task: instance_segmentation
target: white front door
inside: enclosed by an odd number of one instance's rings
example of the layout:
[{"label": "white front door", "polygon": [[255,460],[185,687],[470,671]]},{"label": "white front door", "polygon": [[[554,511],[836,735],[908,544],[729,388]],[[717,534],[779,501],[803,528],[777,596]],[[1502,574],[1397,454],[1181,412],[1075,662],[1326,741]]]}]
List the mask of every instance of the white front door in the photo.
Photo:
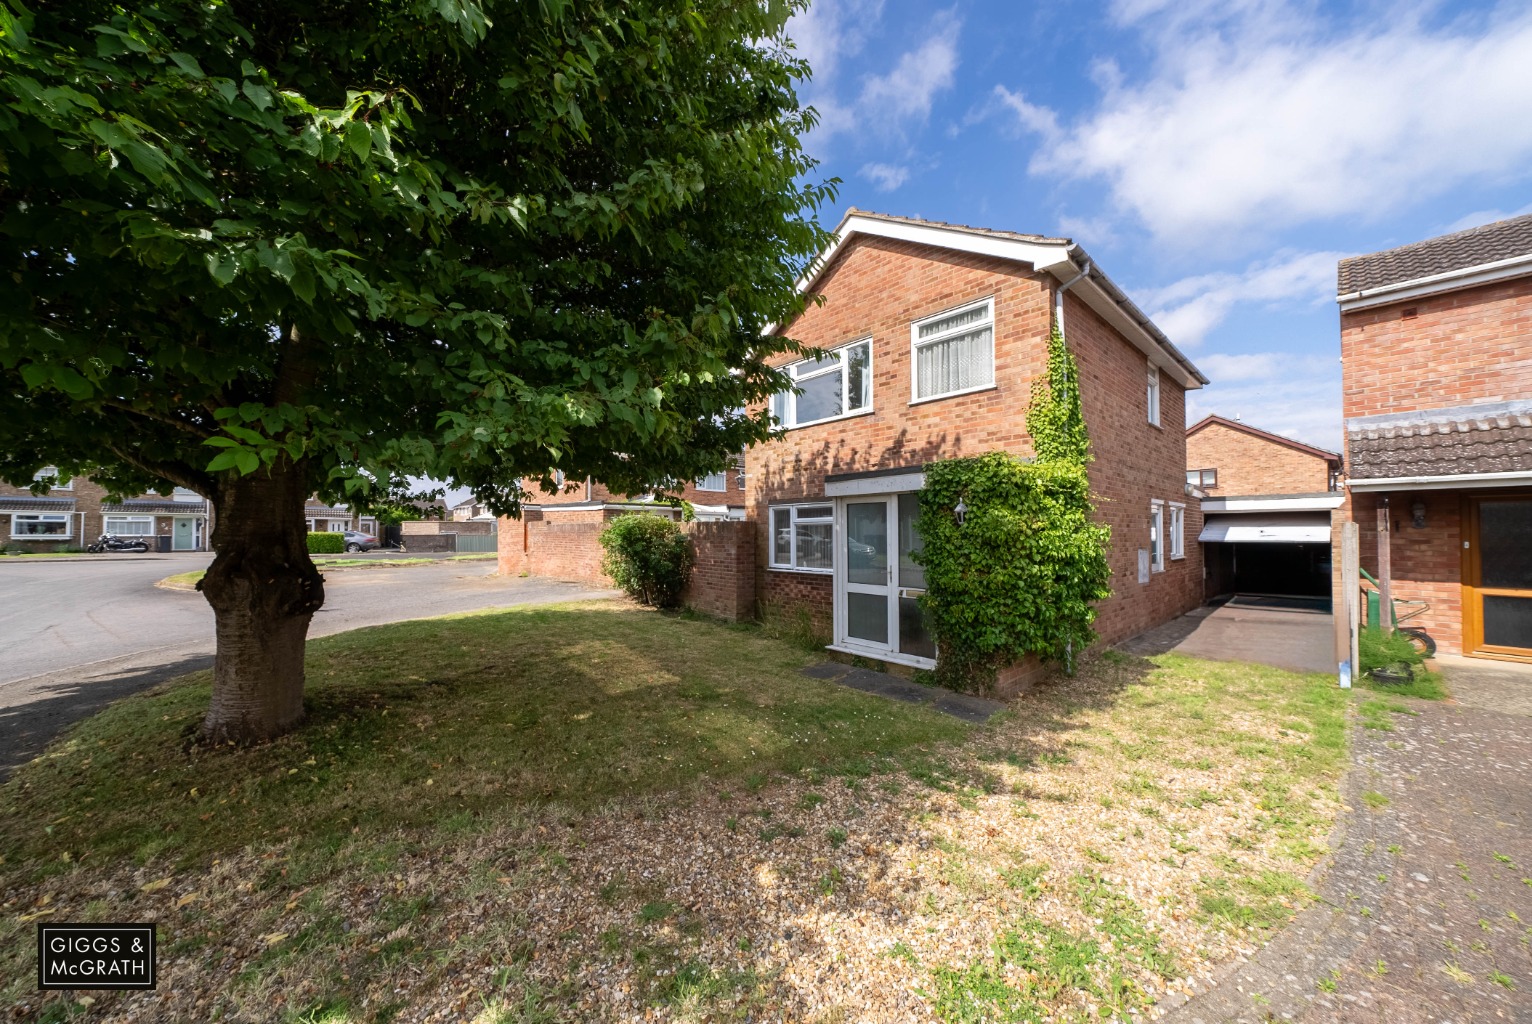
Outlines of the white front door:
[{"label": "white front door", "polygon": [[925,591],[924,573],[912,556],[921,546],[916,526],[919,508],[915,492],[897,494],[849,497],[837,501],[837,535],[835,625],[837,646],[904,663],[930,666],[936,653],[917,600]]}]

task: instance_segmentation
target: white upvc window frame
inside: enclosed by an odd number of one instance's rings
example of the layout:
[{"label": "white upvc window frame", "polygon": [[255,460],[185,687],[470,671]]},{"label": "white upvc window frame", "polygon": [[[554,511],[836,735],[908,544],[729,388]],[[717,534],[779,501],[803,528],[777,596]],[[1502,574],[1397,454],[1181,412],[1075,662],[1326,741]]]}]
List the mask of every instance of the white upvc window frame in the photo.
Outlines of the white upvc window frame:
[{"label": "white upvc window frame", "polygon": [[[31,513],[15,512],[10,514],[10,535],[12,540],[60,540],[73,538],[73,514],[66,512],[51,512]],[[18,521],[63,522],[64,533],[21,533],[17,531]]]},{"label": "white upvc window frame", "polygon": [[[786,429],[795,429],[832,422],[872,413],[875,407],[874,348],[872,335],[867,335],[822,352],[822,359],[811,358],[800,360],[780,367],[795,383],[839,373],[841,382],[841,406],[843,411],[838,415],[800,422],[797,419],[798,394],[793,390],[778,393],[770,399],[769,410],[780,426]],[[848,353],[853,349],[863,345],[867,346],[866,381],[866,402],[864,408],[850,409]],[[812,367],[800,375],[799,367]]]},{"label": "white upvc window frame", "polygon": [[[767,510],[768,546],[768,568],[777,571],[833,576],[835,564],[835,538],[837,534],[834,503],[827,499],[820,501],[770,505]],[[831,564],[827,567],[803,567],[798,565],[798,526],[801,521],[817,526],[827,524],[831,525]],[[789,546],[788,555],[789,563],[777,563],[777,547],[776,543],[777,515],[779,511],[788,513]],[[799,509],[822,509],[826,510],[826,514],[804,517],[799,516]]]},{"label": "white upvc window frame", "polygon": [[1157,427],[1161,427],[1161,382],[1159,368],[1150,363],[1147,368],[1146,389],[1147,420],[1149,424]]},{"label": "white upvc window frame", "polygon": [[[103,515],[103,532],[109,535],[144,537],[155,536],[154,522],[156,518],[152,515],[142,515],[110,513]],[[108,524],[115,522],[124,522],[124,521],[142,524],[147,522],[149,529],[143,532],[123,533],[109,528]]]},{"label": "white upvc window frame", "polygon": [[1184,503],[1172,502],[1168,504],[1170,509],[1169,522],[1169,535],[1170,539],[1169,556],[1171,560],[1183,560],[1185,556],[1185,511],[1186,507]]},{"label": "white upvc window frame", "polygon": [[34,475],[34,482],[40,482],[48,478],[56,482],[49,484],[50,490],[73,491],[73,478],[66,482],[61,483],[57,482],[60,476],[59,471],[56,466],[45,466]]},{"label": "white upvc window frame", "polygon": [[[995,379],[995,351],[996,347],[995,296],[989,296],[977,301],[968,302],[913,321],[910,326],[911,343],[910,352],[910,404],[914,405],[993,389],[997,386]],[[986,307],[986,317],[990,331],[990,358],[988,382],[966,388],[921,397],[919,393],[917,350],[959,335],[973,332],[976,328],[975,324],[964,325],[925,339],[919,338],[919,329],[921,325],[969,311],[981,307]]]},{"label": "white upvc window frame", "polygon": [[726,492],[728,488],[728,478],[729,474],[727,470],[723,470],[697,478],[695,482],[695,487],[697,491],[718,492]]},{"label": "white upvc window frame", "polygon": [[1150,516],[1150,563],[1151,573],[1166,571],[1166,562],[1165,526],[1166,521],[1164,500],[1152,498]]}]

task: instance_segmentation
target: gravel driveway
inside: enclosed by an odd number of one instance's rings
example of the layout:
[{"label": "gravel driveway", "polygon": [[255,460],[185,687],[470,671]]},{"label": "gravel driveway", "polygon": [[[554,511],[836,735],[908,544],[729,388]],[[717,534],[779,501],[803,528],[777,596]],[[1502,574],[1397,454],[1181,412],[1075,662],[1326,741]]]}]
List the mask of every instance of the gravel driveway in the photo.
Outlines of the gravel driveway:
[{"label": "gravel driveway", "polygon": [[[211,666],[213,615],[201,594],[156,589],[154,582],[169,575],[205,568],[211,556],[204,554],[139,558],[0,562],[0,750],[0,779],[38,753],[64,728],[119,698],[180,674]],[[334,571],[326,575],[326,603],[313,620],[310,637],[403,620],[488,608],[560,601],[614,593],[546,579],[499,577],[493,561],[443,561],[436,564]]]},{"label": "gravel driveway", "polygon": [[1450,686],[1473,697],[1474,705],[1393,699],[1392,730],[1358,728],[1354,743],[1354,767],[1345,786],[1348,814],[1330,864],[1317,885],[1322,902],[1306,912],[1258,955],[1167,1018],[1175,1024],[1280,1021],[1410,1024],[1532,1021],[1532,721],[1523,687],[1532,690],[1532,674],[1524,674],[1516,685],[1499,683],[1503,704],[1490,710],[1497,671],[1456,660],[1446,674]]}]

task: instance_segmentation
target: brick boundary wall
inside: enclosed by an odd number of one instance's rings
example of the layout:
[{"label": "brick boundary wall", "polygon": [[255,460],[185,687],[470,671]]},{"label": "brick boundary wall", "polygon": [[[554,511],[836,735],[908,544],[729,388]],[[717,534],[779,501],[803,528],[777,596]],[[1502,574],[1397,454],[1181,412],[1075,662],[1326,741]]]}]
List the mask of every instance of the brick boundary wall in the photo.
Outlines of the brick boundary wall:
[{"label": "brick boundary wall", "polygon": [[754,620],[756,609],[755,525],[742,520],[688,523],[683,527],[691,542],[695,558],[691,580],[683,597],[686,605],[702,613],[730,621]]},{"label": "brick boundary wall", "polygon": [[[501,519],[499,535],[498,565],[501,575],[530,575],[611,587],[612,581],[601,569],[603,553],[599,539],[608,522],[623,510],[597,509],[562,512],[549,516],[529,508],[521,520]],[[705,614],[731,621],[753,620],[756,608],[755,525],[745,521],[719,521],[682,524],[694,550],[695,562],[691,580],[682,598],[685,604]]]}]

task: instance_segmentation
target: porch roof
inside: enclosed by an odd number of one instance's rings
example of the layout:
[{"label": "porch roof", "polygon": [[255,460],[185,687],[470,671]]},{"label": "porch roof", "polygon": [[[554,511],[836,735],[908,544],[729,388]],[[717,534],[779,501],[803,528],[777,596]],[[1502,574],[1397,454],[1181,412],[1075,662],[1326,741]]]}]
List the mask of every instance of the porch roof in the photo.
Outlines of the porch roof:
[{"label": "porch roof", "polygon": [[1374,480],[1443,477],[1532,472],[1532,399],[1509,402],[1485,403],[1408,413],[1354,418],[1346,422],[1353,488]]}]

